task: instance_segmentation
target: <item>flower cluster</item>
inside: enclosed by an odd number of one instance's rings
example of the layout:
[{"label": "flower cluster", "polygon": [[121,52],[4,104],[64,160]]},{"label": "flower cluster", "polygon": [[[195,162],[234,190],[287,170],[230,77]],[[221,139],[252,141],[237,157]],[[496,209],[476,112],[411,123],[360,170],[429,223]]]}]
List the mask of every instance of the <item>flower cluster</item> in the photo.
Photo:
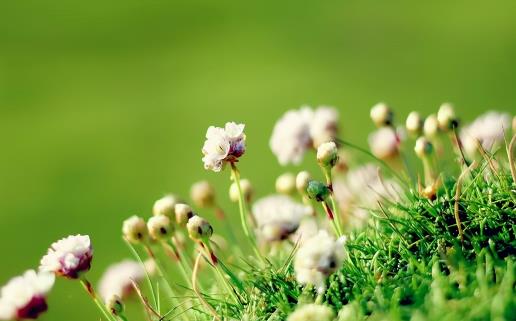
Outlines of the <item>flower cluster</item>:
[{"label": "flower cluster", "polygon": [[206,136],[206,140],[202,149],[204,155],[203,160],[205,169],[208,169],[217,172],[221,171],[225,163],[233,163],[238,161],[238,158],[242,156],[245,152],[245,145],[244,124],[237,124],[233,122],[227,122],[224,128],[210,126],[207,131]]},{"label": "flower cluster", "polygon": [[40,270],[49,272],[53,272],[57,275],[72,279],[78,279],[82,273],[89,270],[93,256],[93,251],[89,236],[85,235],[76,235],[74,236],[70,236],[53,243],[49,249],[47,254],[41,259],[40,266]]}]

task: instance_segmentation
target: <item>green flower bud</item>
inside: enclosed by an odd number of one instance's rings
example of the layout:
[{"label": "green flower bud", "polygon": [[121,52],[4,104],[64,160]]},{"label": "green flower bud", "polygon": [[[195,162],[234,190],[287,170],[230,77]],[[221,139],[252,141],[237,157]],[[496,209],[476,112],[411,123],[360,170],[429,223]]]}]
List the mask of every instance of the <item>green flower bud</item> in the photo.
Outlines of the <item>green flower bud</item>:
[{"label": "green flower bud", "polygon": [[124,310],[124,305],[121,299],[118,295],[113,295],[106,301],[106,306],[111,313],[115,316],[118,316],[122,314]]},{"label": "green flower bud", "polygon": [[307,190],[306,191],[309,197],[310,198],[320,202],[324,201],[330,194],[330,190],[327,186],[327,185],[319,181],[311,180],[308,184]]}]

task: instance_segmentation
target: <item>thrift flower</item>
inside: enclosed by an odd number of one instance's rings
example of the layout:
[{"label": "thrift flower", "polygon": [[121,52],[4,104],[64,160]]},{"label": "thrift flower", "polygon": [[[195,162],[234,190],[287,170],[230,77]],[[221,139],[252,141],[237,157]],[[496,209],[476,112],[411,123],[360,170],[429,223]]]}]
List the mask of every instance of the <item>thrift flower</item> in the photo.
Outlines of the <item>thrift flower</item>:
[{"label": "thrift flower", "polygon": [[189,219],[187,224],[187,228],[189,236],[194,240],[198,241],[202,241],[204,239],[209,239],[213,234],[213,229],[210,223],[205,219],[196,215]]},{"label": "thrift flower", "polygon": [[444,131],[445,132],[458,126],[458,120],[457,120],[453,106],[449,103],[443,103],[440,107],[437,114],[437,119],[440,130]]},{"label": "thrift flower", "polygon": [[311,180],[311,176],[309,172],[305,171],[302,171],[298,173],[296,177],[296,187],[301,194],[304,195],[306,194],[306,191],[308,187],[308,185]]},{"label": "thrift flower", "polygon": [[74,236],[69,236],[53,243],[45,256],[41,259],[39,271],[53,272],[57,275],[72,279],[78,279],[82,273],[87,272],[90,268],[93,255],[93,251],[89,236],[85,235],[76,235]]},{"label": "thrift flower", "polygon": [[416,136],[420,135],[423,127],[423,120],[421,116],[418,112],[414,111],[408,115],[408,116],[406,120],[406,128],[409,134]]},{"label": "thrift flower", "polygon": [[245,152],[245,135],[243,132],[245,125],[232,122],[226,123],[225,128],[210,126],[207,131],[206,136],[206,140],[202,149],[204,155],[203,160],[205,169],[219,172],[227,162],[237,162],[239,157],[241,157]]},{"label": "thrift flower", "polygon": [[371,151],[375,157],[383,160],[395,157],[399,154],[400,138],[397,133],[393,128],[389,127],[382,127],[369,135],[369,143]]},{"label": "thrift flower", "polygon": [[296,231],[299,226],[302,219],[311,213],[311,208],[302,204],[296,202],[290,197],[283,195],[271,195],[258,200],[253,206],[253,214],[261,235],[266,241],[274,241],[283,240]]},{"label": "thrift flower", "polygon": [[207,208],[211,207],[215,205],[215,190],[211,184],[207,181],[200,181],[192,185],[190,192],[190,197],[197,207],[202,208]]},{"label": "thrift flower", "polygon": [[344,255],[344,246],[345,238],[341,237],[337,241],[322,229],[318,234],[305,241],[300,247],[296,254],[294,262],[294,267],[297,281],[302,284],[309,284],[315,286],[319,293],[325,292],[326,286],[326,281],[327,277],[340,268]]},{"label": "thrift flower", "polygon": [[478,117],[461,131],[460,135],[465,151],[470,157],[477,153],[477,140],[486,151],[491,152],[495,148],[503,143],[505,131],[509,131],[511,124],[511,119],[509,114],[505,113],[501,113],[494,111],[490,111]]},{"label": "thrift flower", "polygon": [[438,134],[439,130],[439,123],[436,115],[434,114],[430,114],[425,120],[423,126],[423,131],[424,135],[428,138],[432,138],[436,136]]},{"label": "thrift flower", "polygon": [[54,274],[42,271],[36,272],[33,270],[28,270],[21,276],[17,276],[13,278],[4,286],[0,290],[0,320],[12,320],[35,319],[48,308],[46,300],[46,296],[53,286],[55,278]]},{"label": "thrift flower", "polygon": [[393,115],[394,117],[393,111],[384,103],[382,102],[377,104],[372,107],[370,112],[370,116],[374,124],[379,128],[392,125],[393,121]]},{"label": "thrift flower", "polygon": [[103,300],[107,303],[114,295],[120,298],[124,298],[130,295],[133,291],[131,280],[139,284],[145,277],[145,273],[144,269],[140,263],[132,260],[127,259],[111,265],[110,265],[103,274],[99,281],[99,293]]},{"label": "thrift flower", "polygon": [[147,223],[147,226],[149,234],[154,240],[159,240],[164,239],[171,236],[173,229],[173,225],[168,217],[163,215],[154,216],[149,219]]},{"label": "thrift flower", "polygon": [[297,308],[295,311],[288,316],[287,321],[331,321],[334,319],[335,315],[333,311],[330,307],[323,305],[315,304],[307,304]]},{"label": "thrift flower", "polygon": [[173,219],[175,215],[175,205],[180,202],[178,197],[176,195],[170,194],[159,199],[154,203],[153,210],[153,215],[157,216],[158,215],[163,215],[167,216],[171,219]]},{"label": "thrift flower", "polygon": [[277,178],[275,183],[276,191],[281,194],[289,195],[295,192],[296,190],[296,177],[294,174],[290,173],[284,173]]},{"label": "thrift flower", "polygon": [[122,231],[125,239],[133,243],[144,242],[148,235],[148,231],[147,226],[143,218],[134,215],[123,222],[123,226]]},{"label": "thrift flower", "polygon": [[[248,201],[250,200],[254,191],[252,186],[249,180],[247,179],[241,179],[240,182],[240,186],[245,200]],[[232,202],[239,202],[239,194],[238,187],[235,181],[230,185],[229,192],[229,197]]]},{"label": "thrift flower", "polygon": [[320,165],[324,168],[333,168],[336,164],[338,160],[338,150],[336,144],[333,142],[328,142],[321,144],[317,149],[317,159]]},{"label": "thrift flower", "polygon": [[195,215],[192,209],[189,205],[180,203],[176,204],[175,208],[176,216],[176,223],[180,226],[185,227],[189,219]]},{"label": "thrift flower", "polygon": [[321,106],[314,110],[313,118],[310,123],[310,134],[312,141],[313,147],[316,148],[320,146],[320,144],[330,141],[332,141],[337,137],[338,131],[338,123],[339,115],[336,109],[332,107],[325,106]]}]

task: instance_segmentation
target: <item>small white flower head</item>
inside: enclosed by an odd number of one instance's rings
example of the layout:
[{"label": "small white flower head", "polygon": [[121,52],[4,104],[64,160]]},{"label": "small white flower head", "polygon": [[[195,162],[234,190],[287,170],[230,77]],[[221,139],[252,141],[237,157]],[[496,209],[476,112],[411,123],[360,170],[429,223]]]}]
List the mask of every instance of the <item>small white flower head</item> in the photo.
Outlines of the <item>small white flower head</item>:
[{"label": "small white flower head", "polygon": [[399,155],[399,151],[400,143],[400,139],[397,133],[393,128],[389,127],[383,127],[370,134],[368,139],[371,151],[375,157],[383,160],[393,158]]},{"label": "small white flower head", "polygon": [[187,223],[189,219],[195,215],[193,212],[192,208],[188,205],[187,204],[179,203],[180,204],[176,204],[175,208],[176,216],[176,222],[179,226],[184,227]]},{"label": "small white flower head", "polygon": [[319,146],[321,143],[335,139],[338,132],[338,113],[336,109],[332,107],[321,106],[314,111],[308,106],[302,106],[300,109],[287,111],[275,124],[269,144],[272,151],[276,156],[281,165],[293,164],[297,165],[301,162],[307,150]]},{"label": "small white flower head", "polygon": [[299,110],[288,110],[277,122],[274,127],[269,144],[272,151],[277,156],[278,160],[281,165],[286,165],[290,163],[295,164],[299,164],[302,160],[305,153],[308,149],[312,147],[312,141],[310,133],[310,125],[314,112],[309,106],[302,106]]},{"label": "small white flower head", "polygon": [[203,156],[204,167],[215,172],[219,172],[227,162],[233,163],[238,161],[238,158],[242,156],[245,152],[245,143],[244,124],[237,124],[233,122],[227,122],[224,128],[210,126],[207,131],[206,136],[206,140],[202,149],[204,157]]},{"label": "small white flower head", "polygon": [[481,145],[486,151],[491,152],[503,143],[505,132],[509,130],[511,121],[510,115],[506,113],[501,113],[494,111],[490,111],[478,117],[461,131],[460,136],[466,153],[470,156],[474,156],[478,150],[477,142],[481,144]]},{"label": "small white flower head", "polygon": [[[241,179],[240,181],[240,185],[243,195],[244,199],[248,201],[250,200],[252,196],[254,191],[252,186],[249,180],[247,179]],[[229,197],[231,201],[235,203],[239,201],[239,194],[238,187],[235,181],[230,185],[229,192]]]},{"label": "small white flower head", "polygon": [[134,215],[124,221],[123,224],[122,230],[124,238],[130,242],[134,243],[138,243],[146,240],[148,235],[148,231],[146,223],[144,219],[138,216]]},{"label": "small white flower head", "polygon": [[422,136],[417,139],[416,142],[414,150],[417,156],[422,159],[429,156],[433,151],[433,146],[431,142],[426,137]]},{"label": "small white flower head", "polygon": [[170,237],[173,232],[173,226],[170,220],[167,216],[163,215],[155,216],[149,218],[147,224],[148,232],[152,239],[157,240],[161,240]]},{"label": "small white flower head", "polygon": [[315,286],[320,294],[326,289],[326,281],[327,277],[340,268],[343,259],[345,254],[344,249],[345,238],[340,238],[336,241],[327,231],[321,230],[319,233],[304,242],[300,247],[295,257],[294,263],[294,267],[297,281],[302,284],[310,284]]},{"label": "small white flower head", "polygon": [[93,256],[93,251],[89,236],[85,235],[73,235],[54,242],[48,250],[47,254],[42,258],[39,267],[40,271],[53,272],[57,275],[72,279],[76,279],[80,277],[80,275],[86,272],[90,269]]},{"label": "small white flower head", "polygon": [[28,270],[23,275],[14,277],[5,285],[0,290],[0,320],[12,320],[35,319],[48,308],[46,300],[46,295],[54,285],[55,277],[53,273],[41,271],[37,273],[33,270]]},{"label": "small white flower head", "polygon": [[333,141],[337,137],[338,133],[338,125],[339,115],[337,111],[334,107],[323,106],[319,106],[314,112],[313,117],[310,123],[310,134],[313,146],[313,147],[317,148],[321,144],[329,141]]},{"label": "small white flower head", "polygon": [[327,143],[322,143],[317,149],[317,159],[319,163],[322,167],[331,168],[333,168],[336,164],[339,158],[338,153],[337,145],[333,142],[325,142]]},{"label": "small white flower head", "polygon": [[176,195],[170,194],[159,199],[154,203],[153,208],[153,215],[157,216],[158,215],[163,215],[167,216],[172,219],[174,218],[175,213],[174,209],[176,204],[179,202],[179,198]]},{"label": "small white flower head", "polygon": [[305,195],[308,187],[308,185],[311,180],[311,176],[309,172],[305,171],[302,171],[298,173],[296,177],[296,187],[300,194]]},{"label": "small white flower head", "polygon": [[425,119],[423,127],[423,131],[424,135],[428,138],[432,138],[436,136],[439,132],[439,125],[436,114],[431,114]]},{"label": "small white flower head", "polygon": [[313,303],[311,304],[307,304],[297,308],[295,311],[288,316],[287,321],[330,321],[334,320],[335,315],[333,311],[330,307]]},{"label": "small white flower head", "polygon": [[117,316],[121,315],[123,313],[124,309],[124,305],[122,300],[121,297],[120,297],[116,295],[112,295],[106,302],[106,306],[109,311],[110,311],[112,315]]},{"label": "small white flower head", "polygon": [[277,177],[275,184],[276,190],[276,191],[281,194],[289,195],[295,192],[296,188],[296,177],[294,174],[290,173],[285,173]]},{"label": "small white flower head", "polygon": [[455,114],[454,107],[449,103],[443,103],[440,107],[437,114],[437,119],[440,130],[444,132],[446,132],[458,126],[458,122],[457,118]]},{"label": "small white flower head", "polygon": [[296,202],[288,196],[282,195],[271,195],[258,200],[253,206],[253,210],[252,212],[261,235],[265,241],[276,241],[283,240],[296,231],[299,226],[302,219],[311,213],[311,208],[302,204]]},{"label": "small white flower head", "polygon": [[139,284],[145,277],[145,271],[140,263],[132,260],[126,259],[111,265],[106,269],[99,281],[99,293],[103,301],[107,303],[112,296],[116,296],[122,298],[128,297],[133,291],[131,280]]},{"label": "small white flower head", "polygon": [[374,124],[379,128],[386,126],[389,126],[393,124],[393,120],[394,114],[392,110],[385,103],[381,102],[372,107],[370,111],[370,116]]},{"label": "small white flower head", "polygon": [[207,208],[215,206],[215,190],[213,186],[207,181],[200,181],[192,185],[190,192],[190,196],[195,205],[200,208]]},{"label": "small white flower head", "polygon": [[188,233],[191,239],[198,241],[209,239],[213,234],[213,229],[210,223],[205,219],[196,215],[188,220],[187,227]]},{"label": "small white flower head", "polygon": [[414,136],[417,136],[421,134],[423,126],[423,120],[421,116],[418,112],[414,111],[412,111],[408,116],[406,120],[406,129],[408,133]]}]

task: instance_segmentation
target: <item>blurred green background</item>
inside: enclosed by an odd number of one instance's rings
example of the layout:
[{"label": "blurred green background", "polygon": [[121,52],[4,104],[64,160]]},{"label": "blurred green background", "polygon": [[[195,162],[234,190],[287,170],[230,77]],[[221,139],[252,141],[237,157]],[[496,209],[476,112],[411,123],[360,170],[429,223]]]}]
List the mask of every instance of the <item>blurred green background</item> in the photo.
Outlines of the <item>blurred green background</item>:
[{"label": "blurred green background", "polygon": [[[206,178],[217,186],[224,206],[236,217],[236,207],[226,201],[229,172],[217,174],[203,170],[200,153],[206,128],[233,120],[247,123],[248,151],[241,164],[242,175],[251,178],[260,196],[270,192],[276,175],[283,171],[268,148],[268,140],[275,121],[285,110],[305,104],[330,104],[340,109],[343,135],[349,140],[365,146],[367,133],[372,129],[368,116],[369,108],[378,101],[389,102],[403,119],[414,108],[429,114],[443,101],[452,101],[464,119],[469,120],[488,108],[516,112],[516,5],[514,1],[255,1],[134,1],[5,0],[0,2],[0,223],[0,284],[28,268],[35,267],[51,242],[69,234],[80,233],[91,235],[95,248],[95,261],[89,278],[96,281],[109,262],[130,256],[119,236],[122,220],[131,214],[149,215],[153,200],[172,190],[187,197],[190,183]],[[42,320],[97,320],[98,314],[77,283],[60,280],[50,297],[51,310]],[[304,163],[313,167],[313,160],[307,159]]]}]

